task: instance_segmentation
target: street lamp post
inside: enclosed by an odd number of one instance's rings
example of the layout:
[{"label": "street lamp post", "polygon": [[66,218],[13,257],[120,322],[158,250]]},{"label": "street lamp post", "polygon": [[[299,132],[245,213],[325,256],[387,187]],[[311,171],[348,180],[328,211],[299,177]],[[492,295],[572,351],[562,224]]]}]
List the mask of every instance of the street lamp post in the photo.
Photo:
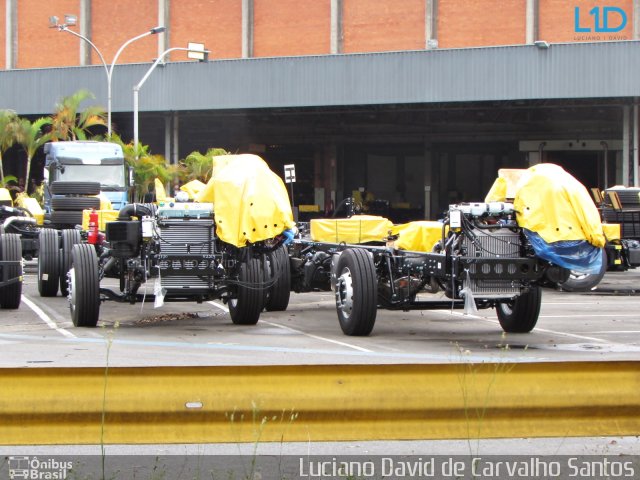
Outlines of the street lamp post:
[{"label": "street lamp post", "polygon": [[173,51],[185,51],[189,52],[189,58],[195,59],[202,62],[207,61],[209,51],[204,48],[204,44],[190,43],[188,47],[173,47],[166,50],[158,57],[145,74],[137,85],[133,86],[133,99],[134,121],[134,153],[137,160],[138,156],[139,124],[138,120],[139,114],[139,91],[148,78],[154,70],[163,60],[166,55]]},{"label": "street lamp post", "polygon": [[135,41],[150,35],[160,33],[167,29],[163,26],[157,26],[144,33],[130,39],[123,44],[116,53],[110,66],[108,67],[101,52],[91,40],[80,34],[68,28],[69,24],[72,26],[76,24],[76,17],[72,15],[65,15],[65,23],[58,25],[58,17],[50,17],[50,26],[61,31],[67,32],[87,42],[97,53],[105,69],[107,80],[107,116],[108,135],[110,138],[112,131],[112,124],[111,120],[112,108],[112,76],[115,64],[122,51],[129,45]]}]

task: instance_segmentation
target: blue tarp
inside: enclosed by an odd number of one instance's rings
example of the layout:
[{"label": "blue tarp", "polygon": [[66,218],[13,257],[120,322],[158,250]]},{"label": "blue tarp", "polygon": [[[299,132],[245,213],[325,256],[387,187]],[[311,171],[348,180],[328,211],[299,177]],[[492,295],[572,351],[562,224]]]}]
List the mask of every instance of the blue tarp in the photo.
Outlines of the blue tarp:
[{"label": "blue tarp", "polygon": [[537,233],[524,229],[525,234],[532,246],[537,256],[554,264],[580,273],[589,274],[599,274],[602,267],[602,249],[589,244],[586,240],[573,240],[561,241],[550,243],[545,242]]}]

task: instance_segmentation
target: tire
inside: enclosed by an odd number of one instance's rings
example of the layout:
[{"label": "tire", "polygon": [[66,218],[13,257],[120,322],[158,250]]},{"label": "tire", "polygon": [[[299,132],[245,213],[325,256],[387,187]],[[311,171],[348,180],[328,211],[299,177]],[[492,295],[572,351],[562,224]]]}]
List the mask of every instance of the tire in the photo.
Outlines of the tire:
[{"label": "tire", "polygon": [[525,293],[508,302],[501,302],[496,307],[497,314],[499,322],[503,330],[508,333],[527,333],[533,330],[537,322],[539,316],[542,296],[541,291],[541,287],[535,286]]},{"label": "tire", "polygon": [[67,274],[72,264],[71,254],[73,246],[82,242],[81,234],[78,230],[66,229],[61,232],[61,246],[59,278],[60,278],[60,291],[63,296],[68,296],[68,279]]},{"label": "tire", "polygon": [[100,193],[100,183],[98,182],[61,181],[55,181],[51,183],[50,188],[51,193],[55,195],[96,195]]},{"label": "tire", "polygon": [[266,296],[265,309],[268,311],[286,311],[290,299],[291,287],[291,270],[290,272],[288,249],[283,245],[268,254],[266,263],[268,270],[265,280],[269,284],[273,283],[267,290]]},{"label": "tire", "polygon": [[[21,241],[19,235],[15,234],[2,234],[0,237],[0,260],[7,261],[19,261],[19,264],[2,267],[2,271],[7,274],[5,278],[11,279],[22,277],[22,254]],[[5,309],[15,309],[19,308],[21,302],[22,286],[22,278],[20,281],[0,288],[0,308]]]},{"label": "tire", "polygon": [[375,268],[371,255],[364,249],[353,248],[343,251],[338,260],[336,271],[335,291],[336,299],[336,307],[340,326],[344,334],[351,336],[365,336],[370,334],[374,327],[377,311],[377,280]]},{"label": "tire", "polygon": [[101,205],[100,197],[60,197],[60,198],[51,198],[51,207],[53,211],[73,211],[75,212],[87,209],[94,209],[99,210]]},{"label": "tire", "polygon": [[77,244],[73,246],[71,253],[72,265],[69,274],[70,281],[69,288],[70,309],[73,324],[77,327],[96,327],[99,318],[100,302],[98,269],[97,258],[94,247],[88,244]]},{"label": "tire", "polygon": [[258,322],[260,314],[263,308],[265,296],[261,262],[258,258],[251,257],[248,261],[243,263],[240,268],[239,279],[241,283],[237,288],[237,298],[229,300],[229,312],[233,323],[237,325],[254,325]]},{"label": "tire", "polygon": [[57,295],[60,275],[59,270],[59,256],[60,252],[58,234],[56,230],[50,229],[42,229],[39,236],[38,274],[38,289],[41,297],[53,297]]},{"label": "tire", "polygon": [[56,225],[63,226],[73,226],[82,224],[83,216],[83,211],[53,211],[51,214],[51,222]]},{"label": "tire", "polygon": [[588,291],[598,285],[606,273],[607,267],[607,258],[606,250],[602,248],[602,265],[600,271],[596,274],[582,274],[577,272],[571,271],[570,275],[568,280],[558,285],[562,290],[570,292],[579,292]]}]

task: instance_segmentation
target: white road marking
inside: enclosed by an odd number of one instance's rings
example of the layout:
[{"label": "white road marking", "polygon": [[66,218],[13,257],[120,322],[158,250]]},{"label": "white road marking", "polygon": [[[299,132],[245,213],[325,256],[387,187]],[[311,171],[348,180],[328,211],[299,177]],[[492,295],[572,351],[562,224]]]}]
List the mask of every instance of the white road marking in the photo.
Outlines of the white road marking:
[{"label": "white road marking", "polygon": [[59,333],[69,338],[77,338],[74,334],[65,329],[58,326],[43,310],[30,300],[24,295],[22,295],[20,300],[24,303],[42,320],[52,329],[56,330]]},{"label": "white road marking", "polygon": [[[263,320],[259,320],[259,322],[272,326],[283,329],[306,336],[314,339],[339,345],[345,347],[368,353],[374,353],[373,351],[368,349],[347,343],[323,337],[311,334],[286,326],[270,322]],[[210,301],[206,302],[228,313],[229,309],[223,305],[220,304],[214,301]]]}]

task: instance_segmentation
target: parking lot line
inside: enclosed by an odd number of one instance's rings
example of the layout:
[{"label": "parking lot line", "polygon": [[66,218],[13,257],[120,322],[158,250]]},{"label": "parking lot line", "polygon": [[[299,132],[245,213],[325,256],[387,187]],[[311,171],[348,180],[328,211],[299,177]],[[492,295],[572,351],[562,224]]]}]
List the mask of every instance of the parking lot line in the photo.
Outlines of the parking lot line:
[{"label": "parking lot line", "polygon": [[42,320],[52,329],[65,336],[71,338],[77,338],[74,334],[65,329],[58,326],[43,310],[30,300],[24,295],[22,295],[20,300],[24,303]]},{"label": "parking lot line", "polygon": [[[311,334],[286,326],[270,322],[263,320],[259,320],[259,322],[300,334],[314,339],[323,341],[354,349],[360,351],[368,353],[374,353],[373,351],[368,349],[347,343],[323,337]],[[228,313],[229,311],[227,307],[214,301],[210,301],[206,302]]]}]

